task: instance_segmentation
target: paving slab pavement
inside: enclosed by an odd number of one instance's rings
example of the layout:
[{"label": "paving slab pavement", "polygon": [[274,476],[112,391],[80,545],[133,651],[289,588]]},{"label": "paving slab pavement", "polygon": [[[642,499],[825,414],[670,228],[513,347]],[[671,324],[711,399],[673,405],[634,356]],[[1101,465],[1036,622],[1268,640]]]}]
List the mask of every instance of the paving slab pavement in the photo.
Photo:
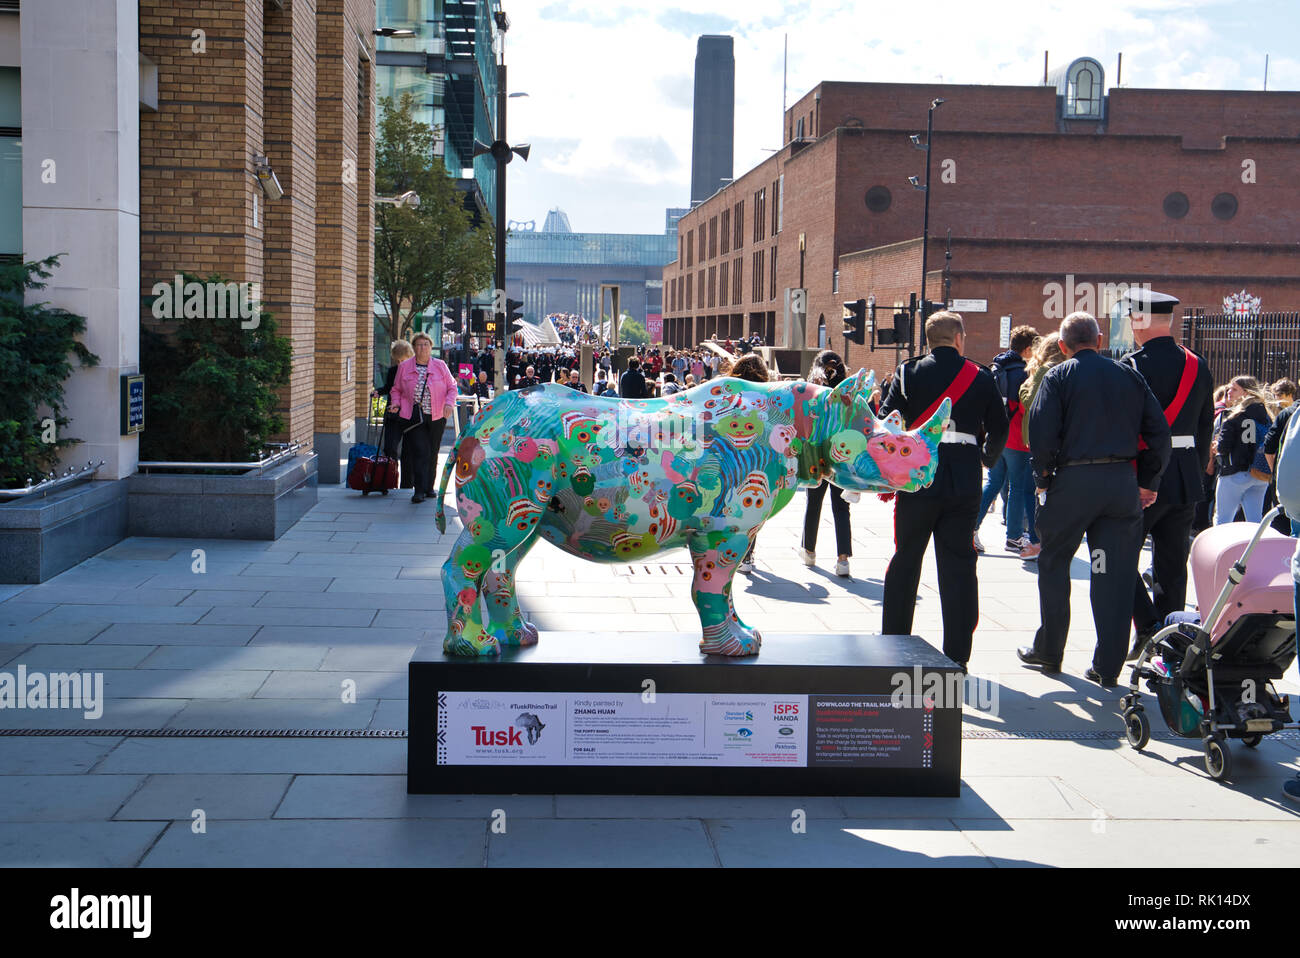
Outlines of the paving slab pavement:
[{"label": "paving slab pavement", "polygon": [[[1225,843],[1239,849],[1238,863],[1289,867],[1300,848],[1300,809],[1281,798],[1280,783],[1299,770],[1300,736],[1272,736],[1254,750],[1234,746],[1235,780],[1224,786],[1207,779],[1197,741],[1168,738],[1156,710],[1150,712],[1157,735],[1141,755],[1123,743],[1118,696],[1084,679],[1093,644],[1083,549],[1075,565],[1071,633],[1061,676],[1022,668],[1013,649],[1029,642],[1038,623],[1035,567],[1001,550],[1003,532],[995,508],[980,532],[992,549],[979,560],[981,609],[965,712],[961,794],[953,798],[554,795],[408,796],[405,791],[406,741],[401,737],[326,738],[339,731],[400,732],[408,727],[405,664],[420,641],[439,637],[446,624],[438,572],[460,529],[451,507],[447,534],[435,532],[432,505],[415,506],[405,494],[363,497],[339,487],[321,487],[318,505],[276,543],[131,538],[40,586],[0,586],[0,668],[103,673],[103,717],[91,722],[73,710],[1,710],[0,732],[45,729],[82,734],[0,735],[0,865],[632,865],[707,867],[746,865],[933,865],[959,867],[1208,865]],[[891,508],[869,496],[853,508],[853,578],[834,576],[832,517],[822,517],[819,565],[807,569],[795,552],[804,518],[801,495],[759,536],[755,572],[735,583],[739,615],[762,630],[818,633],[879,631],[883,573],[892,549]],[[543,630],[695,631],[688,556],[682,552],[628,564],[588,564],[540,542],[518,572],[518,591],[525,610]],[[914,629],[938,648],[942,630],[932,553],[924,564]],[[203,835],[191,830],[191,814],[201,807],[209,823]],[[1300,694],[1294,666],[1279,687]],[[204,730],[245,732],[223,737],[188,737]]]}]

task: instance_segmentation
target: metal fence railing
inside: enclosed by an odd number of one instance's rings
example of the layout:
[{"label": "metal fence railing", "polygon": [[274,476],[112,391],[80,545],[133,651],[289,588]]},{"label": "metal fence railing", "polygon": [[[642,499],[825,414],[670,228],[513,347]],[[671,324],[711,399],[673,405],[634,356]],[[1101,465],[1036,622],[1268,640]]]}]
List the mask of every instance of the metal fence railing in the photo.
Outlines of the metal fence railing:
[{"label": "metal fence railing", "polygon": [[1265,384],[1284,377],[1295,379],[1300,375],[1300,312],[1281,312],[1240,315],[1229,313],[1211,313],[1192,308],[1185,314],[1183,324],[1183,343],[1204,357],[1210,366],[1216,385],[1220,385],[1239,375],[1251,375]]}]

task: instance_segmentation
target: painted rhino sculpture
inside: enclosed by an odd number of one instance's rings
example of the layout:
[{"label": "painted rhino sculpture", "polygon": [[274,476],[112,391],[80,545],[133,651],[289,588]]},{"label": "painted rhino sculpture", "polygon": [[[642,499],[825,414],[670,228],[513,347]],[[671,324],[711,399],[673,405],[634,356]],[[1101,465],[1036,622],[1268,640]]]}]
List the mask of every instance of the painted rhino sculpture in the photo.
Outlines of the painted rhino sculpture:
[{"label": "painted rhino sculpture", "polygon": [[861,371],[832,389],[802,381],[755,383],[733,378],[714,379],[664,399],[634,400],[592,396],[550,383],[498,394],[468,424],[444,466],[437,503],[437,529],[445,533],[444,501],[450,475],[454,474],[456,503],[463,529],[441,571],[449,622],[443,650],[455,655],[492,655],[502,647],[536,643],[538,632],[521,614],[514,587],[517,566],[539,537],[572,554],[592,561],[625,562],[677,547],[689,548],[694,568],[692,596],[702,623],[701,653],[740,656],[758,653],[761,635],[741,622],[732,602],[732,580],[745,553],[766,520],[790,502],[796,490],[827,480],[843,489],[873,492],[914,491],[931,483],[951,404],[946,400],[930,420],[909,433],[895,412],[883,420],[874,418],[866,402],[873,378]]}]

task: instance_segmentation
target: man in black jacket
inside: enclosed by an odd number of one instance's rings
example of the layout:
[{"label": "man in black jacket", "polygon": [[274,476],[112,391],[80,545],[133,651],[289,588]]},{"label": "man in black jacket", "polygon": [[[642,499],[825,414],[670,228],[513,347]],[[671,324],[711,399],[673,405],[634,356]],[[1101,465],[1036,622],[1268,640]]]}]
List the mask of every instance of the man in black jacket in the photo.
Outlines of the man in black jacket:
[{"label": "man in black jacket", "polygon": [[620,397],[627,399],[641,399],[646,397],[646,386],[644,377],[640,371],[640,361],[634,357],[629,360],[628,368],[622,375],[620,379]]},{"label": "man in black jacket", "polygon": [[1129,309],[1135,339],[1140,348],[1123,359],[1143,376],[1170,424],[1172,450],[1169,464],[1159,481],[1157,501],[1143,512],[1143,534],[1152,536],[1153,586],[1150,596],[1141,578],[1137,579],[1133,613],[1135,636],[1128,658],[1135,660],[1148,639],[1163,626],[1168,613],[1184,611],[1186,601],[1188,552],[1196,504],[1204,498],[1203,476],[1209,463],[1213,426],[1213,376],[1206,361],[1179,345],[1172,336],[1173,308],[1179,301],[1170,295],[1133,287],[1121,301],[1121,309]]},{"label": "man in black jacket", "polygon": [[1170,455],[1170,432],[1158,403],[1145,381],[1132,367],[1100,356],[1100,329],[1094,317],[1078,311],[1065,318],[1060,327],[1060,346],[1067,359],[1045,375],[1028,415],[1031,458],[1040,503],[1037,520],[1042,549],[1039,560],[1040,625],[1032,647],[1021,647],[1017,654],[1026,665],[1040,666],[1046,674],[1060,671],[1070,623],[1070,567],[1086,533],[1091,566],[1090,596],[1097,639],[1093,662],[1085,676],[1107,687],[1115,684],[1124,661],[1142,538],[1142,510],[1156,501],[1156,490]]},{"label": "man in black jacket", "polygon": [[958,314],[944,311],[935,314],[926,321],[925,333],[932,352],[899,366],[882,403],[879,416],[898,410],[909,429],[919,426],[944,397],[955,398],[948,428],[938,448],[938,465],[931,486],[913,493],[898,493],[895,505],[895,551],[885,575],[882,631],[886,634],[911,634],[924,552],[933,536],[944,630],[943,652],[965,669],[971,652],[973,632],[978,619],[978,586],[972,534],[980,499],[982,466],[992,466],[1001,455],[1009,430],[1004,404],[989,371],[964,358],[965,342],[963,320]]}]

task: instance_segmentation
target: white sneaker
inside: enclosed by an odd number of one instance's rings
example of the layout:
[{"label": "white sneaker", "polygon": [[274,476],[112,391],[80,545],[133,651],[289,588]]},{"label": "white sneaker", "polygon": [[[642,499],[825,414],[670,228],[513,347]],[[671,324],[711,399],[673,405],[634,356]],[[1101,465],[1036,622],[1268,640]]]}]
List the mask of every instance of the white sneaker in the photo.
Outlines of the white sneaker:
[{"label": "white sneaker", "polygon": [[796,551],[799,555],[805,565],[810,568],[815,567],[815,555],[812,551],[798,547],[796,547]]},{"label": "white sneaker", "polygon": [[752,573],[754,566],[753,561],[742,561],[738,566],[738,572],[746,574]]},{"label": "white sneaker", "polygon": [[847,560],[837,560],[835,568],[835,575],[842,577],[850,577],[849,565]]}]

